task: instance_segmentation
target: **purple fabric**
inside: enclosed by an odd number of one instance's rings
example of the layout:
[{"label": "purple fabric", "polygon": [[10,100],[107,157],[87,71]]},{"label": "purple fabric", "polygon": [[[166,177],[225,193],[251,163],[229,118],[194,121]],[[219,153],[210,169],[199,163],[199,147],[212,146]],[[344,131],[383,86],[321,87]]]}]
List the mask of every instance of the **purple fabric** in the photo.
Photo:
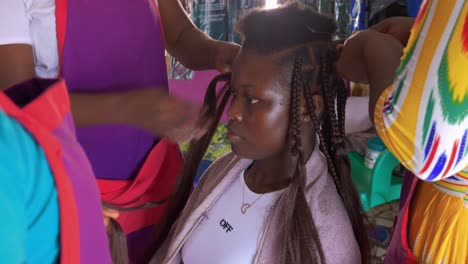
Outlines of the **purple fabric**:
[{"label": "purple fabric", "polygon": [[[155,5],[152,0],[68,0],[68,6],[67,27],[63,55],[63,75],[71,92],[117,92],[158,86],[163,89],[167,89],[167,75],[161,26]],[[122,125],[106,125],[86,128],[78,128],[77,133],[78,139],[84,148],[91,162],[97,178],[104,179],[133,179],[149,151],[156,142],[157,138],[150,133],[134,127]]]},{"label": "purple fabric", "polygon": [[383,263],[388,264],[399,264],[404,263],[404,261],[406,257],[406,253],[401,244],[401,233],[403,214],[404,210],[400,210],[395,228],[393,232],[390,244],[388,250],[384,259]]},{"label": "purple fabric", "polygon": [[100,198],[99,192],[94,179],[92,169],[83,150],[76,141],[74,135],[75,129],[73,123],[71,114],[67,114],[62,123],[53,133],[61,143],[62,149],[62,159],[73,186],[74,191],[78,196],[76,200],[80,227],[80,263],[111,263],[107,237],[103,223],[102,209],[99,202]]},{"label": "purple fabric", "polygon": [[402,210],[410,193],[413,181],[415,176],[409,171],[407,170],[405,170],[405,174],[404,172],[402,187],[400,197],[399,209]]},{"label": "purple fabric", "polygon": [[152,225],[131,233],[127,235],[127,239],[129,255],[130,260],[133,260],[134,263],[138,263],[135,260],[137,260],[141,259],[144,255],[145,254],[149,244],[151,242],[152,232],[154,225]]},{"label": "purple fabric", "polygon": [[[63,119],[61,125],[51,133],[59,140],[63,152],[56,154],[60,155],[65,167],[67,173],[72,183],[74,192],[76,196],[76,203],[78,211],[80,234],[80,263],[111,263],[108,240],[104,229],[102,211],[100,204],[100,196],[96,184],[91,167],[83,150],[78,143],[75,136],[75,130],[70,112]],[[35,100],[40,100],[39,96],[45,92],[57,80],[33,79],[16,86],[5,91],[5,94],[21,108]]]}]

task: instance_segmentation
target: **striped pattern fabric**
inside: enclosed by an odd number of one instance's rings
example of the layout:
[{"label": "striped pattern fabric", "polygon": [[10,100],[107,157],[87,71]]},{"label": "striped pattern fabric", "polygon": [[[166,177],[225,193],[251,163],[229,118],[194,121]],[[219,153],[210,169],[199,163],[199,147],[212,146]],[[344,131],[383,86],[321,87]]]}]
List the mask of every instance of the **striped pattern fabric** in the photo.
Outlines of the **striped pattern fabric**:
[{"label": "striped pattern fabric", "polygon": [[[426,0],[422,4],[414,25],[412,33],[398,69],[395,81],[380,97],[375,109],[375,123],[378,133],[387,146],[407,168],[423,181],[418,184],[411,200],[406,203],[409,208],[407,230],[403,227],[401,238],[408,241],[401,241],[403,247],[409,246],[414,259],[407,252],[409,259],[422,263],[468,263],[468,157],[467,153],[468,117],[468,2],[461,0]],[[402,263],[391,261],[398,257],[394,251],[387,263]]]},{"label": "striped pattern fabric", "polygon": [[466,206],[468,206],[468,154],[467,138],[468,133],[468,2],[461,0],[438,1],[426,0],[422,4],[419,14],[415,21],[412,33],[402,59],[394,84],[383,93],[378,102],[375,111],[375,122],[378,133],[387,146],[399,159],[403,164],[422,180],[434,182],[435,186],[440,190],[456,196],[464,197]]}]

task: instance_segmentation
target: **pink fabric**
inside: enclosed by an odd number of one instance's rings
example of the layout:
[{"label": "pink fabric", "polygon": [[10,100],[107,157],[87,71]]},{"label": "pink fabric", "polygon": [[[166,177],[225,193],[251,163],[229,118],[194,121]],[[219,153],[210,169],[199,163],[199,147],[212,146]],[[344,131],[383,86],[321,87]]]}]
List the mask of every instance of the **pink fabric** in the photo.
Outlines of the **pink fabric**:
[{"label": "pink fabric", "polygon": [[[189,80],[169,80],[169,89],[171,94],[197,103],[202,103],[207,88],[212,79],[220,73],[217,71],[198,71],[194,72],[193,79]],[[227,119],[225,112],[222,117],[221,122],[225,122]]]}]

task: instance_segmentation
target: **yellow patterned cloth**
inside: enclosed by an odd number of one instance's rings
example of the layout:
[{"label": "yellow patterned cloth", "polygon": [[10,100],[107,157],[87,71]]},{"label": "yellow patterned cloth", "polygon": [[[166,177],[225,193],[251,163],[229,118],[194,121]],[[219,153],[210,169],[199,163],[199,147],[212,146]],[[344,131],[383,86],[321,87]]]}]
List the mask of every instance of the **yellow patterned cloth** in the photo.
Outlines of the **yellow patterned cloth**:
[{"label": "yellow patterned cloth", "polygon": [[409,221],[410,225],[409,232],[409,245],[417,259],[418,263],[457,264],[464,264],[468,263],[468,209],[464,206],[463,199],[440,191],[435,186],[428,182],[421,182],[417,189],[410,210]]},{"label": "yellow patterned cloth", "polygon": [[419,178],[427,182],[419,185],[412,202],[409,229],[409,242],[414,254],[420,263],[468,263],[467,255],[468,249],[468,172],[467,138],[468,134],[468,2],[461,0],[426,0],[422,4],[395,80],[394,84],[381,95],[375,109],[375,123],[378,133],[387,146],[400,161]]}]

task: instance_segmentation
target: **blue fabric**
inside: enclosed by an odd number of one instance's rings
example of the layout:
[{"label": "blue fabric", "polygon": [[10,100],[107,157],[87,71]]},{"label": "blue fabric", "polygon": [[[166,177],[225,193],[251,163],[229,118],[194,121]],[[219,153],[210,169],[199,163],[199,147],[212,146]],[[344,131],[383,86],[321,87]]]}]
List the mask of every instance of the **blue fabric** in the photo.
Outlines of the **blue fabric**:
[{"label": "blue fabric", "polygon": [[29,133],[15,120],[8,116],[0,109],[0,235],[0,262],[4,264],[15,263],[57,263],[59,256],[59,219],[58,198],[53,176],[43,151]]},{"label": "blue fabric", "polygon": [[407,0],[407,5],[408,15],[411,17],[416,17],[419,11],[419,8],[421,4],[422,0]]},{"label": "blue fabric", "polygon": [[197,171],[197,173],[194,182],[195,187],[198,183],[198,182],[206,170],[212,163],[214,161],[208,160],[202,160]]}]

